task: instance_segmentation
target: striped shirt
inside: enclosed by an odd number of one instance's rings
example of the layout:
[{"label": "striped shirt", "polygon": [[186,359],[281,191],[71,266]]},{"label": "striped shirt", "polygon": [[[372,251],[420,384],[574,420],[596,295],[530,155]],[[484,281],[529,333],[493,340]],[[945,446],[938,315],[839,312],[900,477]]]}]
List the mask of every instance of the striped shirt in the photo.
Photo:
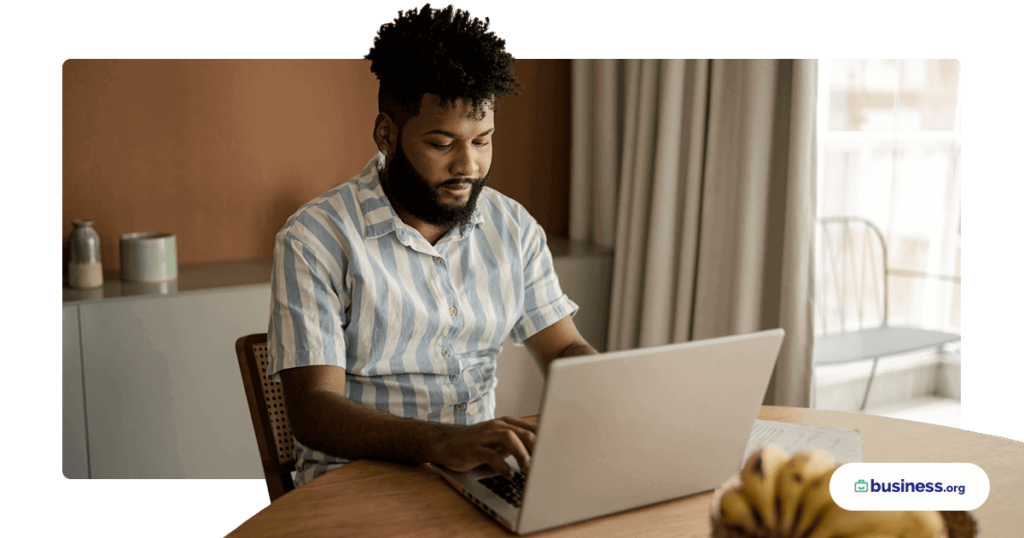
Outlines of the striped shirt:
[{"label": "striped shirt", "polygon": [[[535,333],[578,310],[561,290],[543,230],[520,204],[485,186],[470,221],[448,232],[433,245],[398,217],[378,181],[384,157],[379,152],[359,175],[305,205],[289,218],[275,238],[268,344],[269,358],[268,378],[279,381],[282,369],[312,365],[336,365],[346,369],[344,396],[363,405],[406,418],[465,425],[494,419],[495,362],[507,337],[519,346]],[[296,486],[351,461],[309,448],[295,440]]]}]

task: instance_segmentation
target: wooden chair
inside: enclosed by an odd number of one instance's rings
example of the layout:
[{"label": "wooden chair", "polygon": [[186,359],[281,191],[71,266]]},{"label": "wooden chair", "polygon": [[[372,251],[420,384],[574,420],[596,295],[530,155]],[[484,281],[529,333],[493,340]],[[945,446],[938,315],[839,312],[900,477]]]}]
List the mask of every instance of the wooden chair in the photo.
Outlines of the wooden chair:
[{"label": "wooden chair", "polygon": [[267,333],[243,336],[236,341],[236,351],[267,485],[271,502],[295,488],[291,473],[294,469],[294,439],[285,408],[281,384],[267,379],[266,374],[268,366]]},{"label": "wooden chair", "polygon": [[815,365],[842,363],[873,358],[872,368],[860,407],[864,410],[880,357],[941,346],[961,340],[959,334],[908,327],[890,325],[888,303],[889,292],[888,277],[892,272],[888,265],[888,252],[882,233],[872,222],[859,217],[840,216],[822,218],[818,220],[815,306],[817,323],[813,359]]}]

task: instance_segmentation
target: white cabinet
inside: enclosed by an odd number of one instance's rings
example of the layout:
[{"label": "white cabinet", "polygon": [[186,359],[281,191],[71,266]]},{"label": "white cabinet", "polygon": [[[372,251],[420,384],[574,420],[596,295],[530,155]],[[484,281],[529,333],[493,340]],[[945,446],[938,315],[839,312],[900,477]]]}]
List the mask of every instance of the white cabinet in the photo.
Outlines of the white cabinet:
[{"label": "white cabinet", "polygon": [[85,411],[83,389],[78,306],[63,306],[62,311],[62,326],[63,348],[62,376],[62,473],[67,478],[89,478]]},{"label": "white cabinet", "polygon": [[261,464],[234,349],[235,340],[242,335],[266,331],[269,305],[269,284],[160,296],[128,298],[80,304],[82,369],[88,424],[89,477],[97,478],[263,478]]}]

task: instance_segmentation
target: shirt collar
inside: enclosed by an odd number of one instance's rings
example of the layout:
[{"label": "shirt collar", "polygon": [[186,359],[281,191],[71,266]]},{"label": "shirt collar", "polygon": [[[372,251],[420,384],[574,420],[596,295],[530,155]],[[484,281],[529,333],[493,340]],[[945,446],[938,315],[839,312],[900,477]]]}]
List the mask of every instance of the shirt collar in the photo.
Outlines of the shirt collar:
[{"label": "shirt collar", "polygon": [[[402,243],[407,245],[414,237],[426,242],[416,230],[402,221],[387,197],[380,182],[380,172],[384,166],[384,156],[379,151],[368,163],[358,181],[358,200],[365,219],[364,235],[367,239],[376,238],[394,232]],[[484,216],[477,205],[470,220],[449,232],[437,242],[447,242],[450,238],[461,239],[465,237],[476,227],[484,223]]]}]

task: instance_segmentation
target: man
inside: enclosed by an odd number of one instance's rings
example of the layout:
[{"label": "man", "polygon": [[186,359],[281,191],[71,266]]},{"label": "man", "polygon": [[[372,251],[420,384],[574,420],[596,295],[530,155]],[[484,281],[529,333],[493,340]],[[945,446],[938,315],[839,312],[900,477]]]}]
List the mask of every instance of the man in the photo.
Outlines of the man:
[{"label": "man", "polygon": [[432,10],[428,4],[382,26],[367,57],[380,84],[373,138],[379,151],[358,176],[301,207],[276,236],[269,335],[270,377],[281,381],[296,444],[297,486],[358,457],[432,463],[462,472],[486,463],[510,478],[512,472],[503,459],[512,454],[522,469],[527,469],[536,431],[534,424],[514,418],[494,419],[495,360],[506,338],[529,345],[546,366],[557,357],[595,352],[580,336],[570,317],[578,307],[561,292],[543,230],[521,205],[485,186],[490,174],[495,101],[520,87],[512,70],[513,57],[504,51],[504,41],[487,31],[488,24],[452,8]]}]

